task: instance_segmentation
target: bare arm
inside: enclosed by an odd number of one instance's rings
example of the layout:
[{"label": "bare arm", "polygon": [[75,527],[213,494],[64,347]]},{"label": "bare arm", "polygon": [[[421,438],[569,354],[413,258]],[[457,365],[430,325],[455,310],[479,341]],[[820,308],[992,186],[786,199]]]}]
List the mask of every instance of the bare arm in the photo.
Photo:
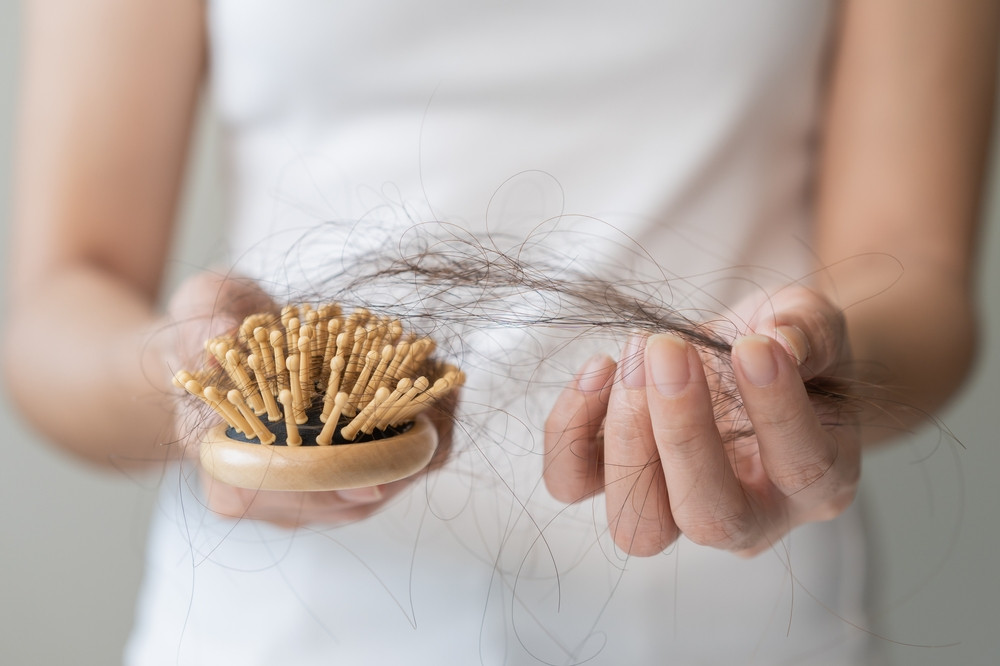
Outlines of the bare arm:
[{"label": "bare arm", "polygon": [[[58,444],[93,462],[121,467],[162,460],[170,449],[159,445],[174,437],[174,413],[167,370],[172,355],[200,350],[204,340],[241,320],[243,315],[268,307],[269,300],[254,283],[201,273],[186,282],[171,299],[172,322],[155,311],[205,60],[203,4],[200,0],[64,0],[38,0],[28,9],[27,56],[21,118],[9,325],[4,342],[4,373],[10,392],[28,419]],[[214,481],[206,490],[208,505],[227,516],[259,518],[286,525],[314,522],[335,523],[358,520],[376,511],[409,482],[403,481],[377,488],[310,493],[244,491]]]},{"label": "bare arm", "polygon": [[170,236],[204,64],[203,6],[196,0],[165,3],[152,0],[90,0],[86,2],[38,0],[26,6],[25,54],[17,157],[9,323],[4,342],[4,374],[10,393],[29,420],[58,443],[92,461],[119,464],[163,457],[157,444],[169,436],[171,412],[162,373],[162,350],[148,344],[150,334],[160,326],[154,310]]},{"label": "bare arm", "polygon": [[[974,357],[976,332],[975,245],[984,170],[989,147],[997,62],[998,3],[991,0],[936,1],[882,0],[875,2],[851,0],[846,2],[828,113],[819,196],[817,251],[822,266],[833,266],[828,295],[845,310],[849,337],[860,376],[895,389],[892,398],[919,410],[933,411],[952,395],[966,375]],[[912,409],[901,409],[881,420],[890,427],[872,430],[866,439],[878,439],[912,423],[920,414]],[[887,276],[899,279],[882,293]],[[851,269],[863,265],[871,266],[874,272]],[[869,252],[882,257],[858,260]]]}]

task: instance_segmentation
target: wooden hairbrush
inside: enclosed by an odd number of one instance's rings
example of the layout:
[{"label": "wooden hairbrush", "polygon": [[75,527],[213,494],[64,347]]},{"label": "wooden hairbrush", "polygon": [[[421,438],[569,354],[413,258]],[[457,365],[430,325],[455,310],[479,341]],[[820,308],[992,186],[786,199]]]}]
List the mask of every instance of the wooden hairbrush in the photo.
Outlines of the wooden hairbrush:
[{"label": "wooden hairbrush", "polygon": [[337,304],[314,308],[309,305],[287,306],[279,315],[270,313],[249,315],[234,334],[208,340],[205,347],[218,366],[197,372],[181,371],[174,376],[175,383],[210,406],[225,422],[208,430],[200,446],[201,465],[212,477],[235,486],[254,489],[311,491],[347,489],[382,484],[407,477],[423,469],[431,460],[438,445],[437,432],[424,412],[464,382],[464,376],[456,366],[432,359],[434,340],[406,332],[398,320],[380,317],[360,308],[345,316]]}]

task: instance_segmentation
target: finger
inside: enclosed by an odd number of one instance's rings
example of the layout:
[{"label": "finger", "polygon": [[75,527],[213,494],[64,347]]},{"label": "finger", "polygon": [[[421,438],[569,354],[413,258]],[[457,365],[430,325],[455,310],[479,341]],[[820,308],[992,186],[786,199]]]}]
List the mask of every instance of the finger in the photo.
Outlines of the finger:
[{"label": "finger", "polygon": [[205,341],[232,331],[248,314],[276,310],[275,302],[253,281],[245,278],[208,272],[203,272],[186,279],[172,296],[167,308],[168,314],[177,325],[175,348],[178,362],[182,367],[196,364],[203,351]]},{"label": "finger", "polygon": [[293,527],[308,524],[336,525],[361,520],[375,513],[409,484],[406,480],[377,486],[339,491],[304,492],[284,491],[270,491],[239,488],[216,480],[203,473],[202,483],[207,504],[212,511],[222,516],[235,519],[261,520],[285,527]]},{"label": "finger", "polygon": [[800,375],[804,380],[834,371],[840,362],[848,357],[848,344],[845,321],[842,312],[820,293],[804,287],[796,286],[781,290],[769,300],[769,309],[758,311],[751,321],[751,328],[754,332],[775,338],[788,355],[796,360]]},{"label": "finger", "polygon": [[601,434],[616,366],[615,361],[603,354],[590,359],[571,384],[564,389],[554,405],[545,425],[544,481],[552,497],[567,503],[576,502],[600,491],[604,485],[602,439]]},{"label": "finger", "polygon": [[[211,272],[203,272],[186,279],[171,297],[166,311],[173,322],[164,329],[162,338],[158,339],[157,346],[163,350],[163,365],[156,369],[172,379],[178,370],[217,365],[217,361],[205,352],[205,342],[217,336],[225,334],[236,328],[244,316],[254,311],[265,311],[274,307],[273,302],[256,283],[249,279],[231,277]],[[194,455],[197,447],[186,445],[196,443],[196,436],[202,429],[191,427],[194,423],[218,422],[217,416],[203,404],[194,405],[189,401],[180,401],[179,395],[176,421],[179,425],[177,440],[182,443],[186,455]]]},{"label": "finger", "polygon": [[680,531],[695,543],[733,550],[741,550],[756,542],[760,533],[731,465],[715,422],[712,398],[701,359],[696,349],[674,335],[654,335],[647,341],[645,357],[647,387],[646,394],[653,434],[659,452],[669,494],[672,516]]},{"label": "finger", "polygon": [[368,486],[365,487],[336,491],[339,498],[350,504],[368,504],[380,501],[384,498],[384,493],[379,486]]},{"label": "finger", "polygon": [[609,528],[616,544],[626,552],[636,555],[652,555],[660,552],[677,538],[678,530],[671,517],[670,504],[647,409],[642,347],[644,340],[634,335],[629,341],[618,365],[618,376],[611,390],[605,426],[605,487]]},{"label": "finger", "polygon": [[853,497],[860,472],[859,451],[856,434],[850,426],[824,428],[817,417],[803,384],[791,360],[772,338],[753,335],[738,339],[733,348],[733,364],[738,388],[758,441],[762,464],[770,481],[784,496],[794,498],[799,505],[822,507],[835,515],[844,509]]},{"label": "finger", "polygon": [[184,281],[173,294],[168,305],[168,312],[178,318],[224,315],[242,319],[247,314],[275,309],[275,303],[254,280],[233,274],[223,274],[207,271],[196,274]]}]

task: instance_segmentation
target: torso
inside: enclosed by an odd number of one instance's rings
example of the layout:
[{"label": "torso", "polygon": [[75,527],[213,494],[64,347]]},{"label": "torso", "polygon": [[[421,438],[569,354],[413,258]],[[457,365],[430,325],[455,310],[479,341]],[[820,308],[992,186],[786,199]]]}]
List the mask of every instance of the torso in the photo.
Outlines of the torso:
[{"label": "torso", "polygon": [[[223,126],[233,261],[240,270],[291,293],[336,264],[344,228],[360,254],[420,222],[444,222],[477,234],[502,233],[510,247],[528,236],[567,259],[668,277],[676,305],[720,312],[743,295],[806,276],[811,268],[808,249],[815,138],[832,10],[826,3],[779,0],[752,2],[450,2],[397,3],[211,0],[212,89]],[[220,520],[203,510],[186,479],[165,489],[164,509],[154,529],[146,596],[132,650],[137,657],[167,652],[164,663],[463,663],[672,663],[853,663],[863,651],[861,592],[864,566],[857,514],[799,529],[771,552],[749,561],[681,541],[662,555],[645,560],[624,558],[609,545],[600,499],[566,508],[549,499],[540,483],[540,424],[553,395],[543,389],[504,414],[492,410],[490,368],[479,368],[464,417],[477,425],[445,470],[421,480],[386,512],[355,526],[286,531],[268,525]]]}]

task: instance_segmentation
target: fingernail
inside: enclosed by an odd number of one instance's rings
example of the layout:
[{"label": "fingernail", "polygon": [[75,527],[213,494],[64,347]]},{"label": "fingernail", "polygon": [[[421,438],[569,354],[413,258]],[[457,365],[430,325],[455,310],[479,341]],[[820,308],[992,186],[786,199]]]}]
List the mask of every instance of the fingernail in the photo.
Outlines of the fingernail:
[{"label": "fingernail", "polygon": [[580,391],[587,392],[595,392],[604,389],[610,374],[607,367],[614,364],[614,361],[604,354],[599,354],[592,357],[585,363],[578,376],[577,387]]},{"label": "fingernail", "polygon": [[737,340],[733,347],[733,352],[743,373],[752,384],[759,387],[764,387],[773,383],[777,376],[778,368],[771,349],[771,338],[760,335],[749,335]]},{"label": "fingernail", "polygon": [[343,490],[339,491],[340,496],[345,500],[356,503],[371,503],[383,499],[383,494],[381,490],[378,486],[371,486],[359,488]]},{"label": "fingernail", "polygon": [[645,336],[638,334],[630,335],[623,351],[619,366],[623,383],[625,387],[630,389],[643,388],[645,384],[644,355],[643,350],[646,340]]},{"label": "fingernail", "polygon": [[687,343],[682,339],[676,336],[668,334],[657,334],[649,338],[646,348],[646,357],[652,380],[658,392],[665,397],[673,397],[683,392],[690,380],[690,370],[687,349]]},{"label": "fingernail", "polygon": [[796,326],[792,325],[784,325],[776,328],[775,332],[779,340],[783,345],[796,360],[798,365],[802,365],[810,355],[810,348],[808,340],[803,331]]}]

